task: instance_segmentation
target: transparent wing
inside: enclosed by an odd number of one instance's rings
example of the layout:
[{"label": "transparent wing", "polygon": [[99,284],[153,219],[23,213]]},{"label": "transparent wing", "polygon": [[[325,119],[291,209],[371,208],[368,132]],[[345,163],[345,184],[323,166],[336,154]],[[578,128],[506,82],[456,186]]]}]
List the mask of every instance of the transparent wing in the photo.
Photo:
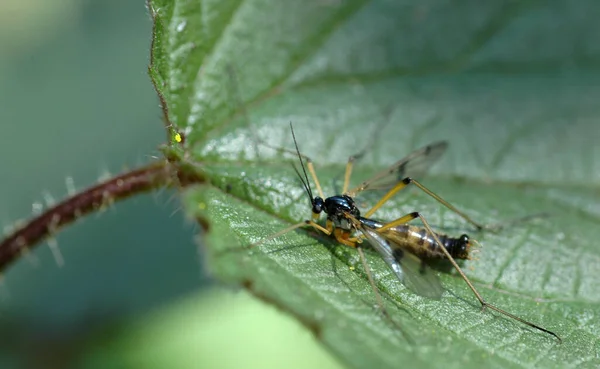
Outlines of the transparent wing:
[{"label": "transparent wing", "polygon": [[359,229],[365,236],[371,245],[380,255],[388,265],[400,281],[408,288],[414,292],[422,296],[435,299],[440,299],[444,290],[438,278],[418,257],[403,249],[397,244],[387,239],[380,233],[367,227],[361,226]]},{"label": "transparent wing", "polygon": [[350,190],[346,193],[351,197],[355,197],[359,192],[367,190],[387,190],[391,188],[401,180],[407,177],[421,178],[429,169],[444,153],[449,145],[446,141],[439,141],[426,146],[414,151],[407,156],[395,163],[387,169],[378,173],[372,178],[362,183],[357,187]]}]

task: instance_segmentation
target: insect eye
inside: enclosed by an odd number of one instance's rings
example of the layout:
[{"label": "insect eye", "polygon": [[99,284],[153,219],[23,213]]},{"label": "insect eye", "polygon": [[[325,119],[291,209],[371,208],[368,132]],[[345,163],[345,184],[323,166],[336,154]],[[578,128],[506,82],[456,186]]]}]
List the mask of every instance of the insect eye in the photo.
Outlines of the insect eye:
[{"label": "insect eye", "polygon": [[313,213],[320,214],[323,210],[323,200],[319,197],[318,197],[313,200],[313,207],[312,209]]}]

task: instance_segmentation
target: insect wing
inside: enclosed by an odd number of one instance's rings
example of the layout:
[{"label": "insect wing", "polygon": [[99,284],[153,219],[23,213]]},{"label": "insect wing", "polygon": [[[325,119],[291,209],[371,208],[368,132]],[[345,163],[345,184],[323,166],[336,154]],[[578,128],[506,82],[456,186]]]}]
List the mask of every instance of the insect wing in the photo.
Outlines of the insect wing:
[{"label": "insect wing", "polygon": [[372,178],[364,182],[357,187],[350,190],[347,194],[352,197],[356,196],[359,192],[367,190],[387,190],[391,188],[401,180],[407,177],[421,178],[429,169],[444,153],[449,145],[446,141],[439,141],[426,146],[414,151],[404,158],[395,163],[387,169],[378,173]]},{"label": "insect wing", "polygon": [[440,299],[444,290],[436,275],[424,265],[418,257],[404,250],[397,244],[389,240],[375,230],[363,226],[360,230],[365,236],[371,245],[380,255],[392,270],[399,280],[408,288],[414,292],[422,296],[436,299]]}]

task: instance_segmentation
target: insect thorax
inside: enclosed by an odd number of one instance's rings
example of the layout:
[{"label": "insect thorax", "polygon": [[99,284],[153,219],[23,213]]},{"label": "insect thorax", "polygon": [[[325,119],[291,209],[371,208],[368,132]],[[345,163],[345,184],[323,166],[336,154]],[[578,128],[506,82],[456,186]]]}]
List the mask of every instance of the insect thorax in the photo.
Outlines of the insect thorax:
[{"label": "insect thorax", "polygon": [[325,200],[325,204],[324,211],[328,214],[328,219],[332,221],[335,227],[340,229],[349,230],[353,229],[353,225],[346,215],[350,215],[355,218],[360,218],[360,211],[356,206],[354,200],[350,197],[345,195],[331,196]]}]

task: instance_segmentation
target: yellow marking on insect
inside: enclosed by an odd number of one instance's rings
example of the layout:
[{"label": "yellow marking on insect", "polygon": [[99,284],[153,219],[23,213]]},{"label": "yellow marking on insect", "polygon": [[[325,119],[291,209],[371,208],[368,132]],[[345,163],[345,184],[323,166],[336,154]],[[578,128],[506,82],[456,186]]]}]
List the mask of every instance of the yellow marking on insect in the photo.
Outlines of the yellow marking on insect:
[{"label": "yellow marking on insect", "polygon": [[183,139],[180,133],[176,132],[174,135],[174,139],[177,143],[181,143]]}]

